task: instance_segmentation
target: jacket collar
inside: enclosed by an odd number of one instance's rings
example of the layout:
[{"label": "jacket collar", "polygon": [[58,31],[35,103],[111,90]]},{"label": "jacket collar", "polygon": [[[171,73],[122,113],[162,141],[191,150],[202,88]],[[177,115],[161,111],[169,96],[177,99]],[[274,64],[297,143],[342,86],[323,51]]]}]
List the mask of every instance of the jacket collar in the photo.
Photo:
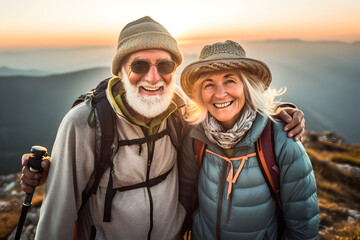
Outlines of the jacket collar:
[{"label": "jacket collar", "polygon": [[[109,81],[106,94],[109,101],[113,107],[116,113],[121,116],[127,118],[132,117],[130,116],[126,116],[125,110],[123,111],[120,109],[124,109],[124,106],[120,107],[117,101],[122,101],[121,97],[117,100],[115,99],[120,92],[121,96],[124,91],[123,86],[119,77],[114,77]],[[177,87],[169,107],[165,112],[159,115],[159,118],[161,118],[160,122],[167,118],[175,111],[180,108],[184,108],[185,106],[185,101],[182,96],[183,96],[181,89]],[[135,123],[142,126],[147,127],[146,124],[139,123],[136,119]],[[133,122],[134,122],[134,119],[127,119],[129,120]],[[154,121],[157,122],[159,121]]]}]

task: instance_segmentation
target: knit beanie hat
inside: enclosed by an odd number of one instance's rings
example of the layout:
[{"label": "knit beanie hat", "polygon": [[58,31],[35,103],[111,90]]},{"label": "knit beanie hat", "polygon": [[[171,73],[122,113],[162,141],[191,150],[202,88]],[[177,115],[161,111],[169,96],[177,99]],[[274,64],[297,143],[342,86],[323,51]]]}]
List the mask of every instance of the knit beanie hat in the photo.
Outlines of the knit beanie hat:
[{"label": "knit beanie hat", "polygon": [[120,34],[118,41],[117,52],[113,60],[111,70],[112,74],[116,76],[120,70],[122,61],[126,55],[142,50],[153,49],[160,49],[170,52],[178,67],[182,63],[183,57],[179,49],[178,45],[176,41],[163,26],[148,16],[144,17],[129,23],[123,28]]}]

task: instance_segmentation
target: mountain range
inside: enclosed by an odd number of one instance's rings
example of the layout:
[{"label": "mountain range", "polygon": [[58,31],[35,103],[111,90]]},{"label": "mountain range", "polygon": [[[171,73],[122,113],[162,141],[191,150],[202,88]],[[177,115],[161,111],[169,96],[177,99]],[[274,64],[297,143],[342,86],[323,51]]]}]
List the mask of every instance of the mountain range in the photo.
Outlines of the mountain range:
[{"label": "mountain range", "polygon": [[26,70],[12,68],[4,66],[3,66],[1,67],[0,68],[0,76],[43,76],[48,74],[44,72],[34,69],[30,69]]}]

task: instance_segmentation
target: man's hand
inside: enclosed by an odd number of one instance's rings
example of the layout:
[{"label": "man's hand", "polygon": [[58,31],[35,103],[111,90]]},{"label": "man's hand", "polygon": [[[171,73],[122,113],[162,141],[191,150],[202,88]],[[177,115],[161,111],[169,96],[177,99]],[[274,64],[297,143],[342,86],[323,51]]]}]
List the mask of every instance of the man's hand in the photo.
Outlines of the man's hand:
[{"label": "man's hand", "polygon": [[276,112],[274,118],[284,121],[286,124],[284,127],[284,131],[288,131],[288,137],[292,137],[295,141],[299,140],[302,141],[305,130],[305,122],[304,113],[300,110],[296,108],[288,107],[279,107]]},{"label": "man's hand", "polygon": [[34,155],[30,153],[22,155],[22,163],[23,169],[22,167],[21,183],[20,181],[21,188],[24,192],[29,193],[33,192],[34,188],[34,187],[43,185],[46,181],[46,177],[47,178],[50,165],[50,157],[45,157],[43,158],[41,163],[42,171],[35,173],[37,172],[31,172],[27,166],[29,157]]}]

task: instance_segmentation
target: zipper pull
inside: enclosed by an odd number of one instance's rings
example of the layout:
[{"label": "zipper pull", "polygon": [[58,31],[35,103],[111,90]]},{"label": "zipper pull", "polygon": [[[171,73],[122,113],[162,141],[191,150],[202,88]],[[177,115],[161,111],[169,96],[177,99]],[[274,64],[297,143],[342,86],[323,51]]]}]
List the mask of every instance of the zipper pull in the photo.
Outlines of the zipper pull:
[{"label": "zipper pull", "polygon": [[142,148],[142,144],[140,142],[139,147],[139,156],[141,156]]}]

